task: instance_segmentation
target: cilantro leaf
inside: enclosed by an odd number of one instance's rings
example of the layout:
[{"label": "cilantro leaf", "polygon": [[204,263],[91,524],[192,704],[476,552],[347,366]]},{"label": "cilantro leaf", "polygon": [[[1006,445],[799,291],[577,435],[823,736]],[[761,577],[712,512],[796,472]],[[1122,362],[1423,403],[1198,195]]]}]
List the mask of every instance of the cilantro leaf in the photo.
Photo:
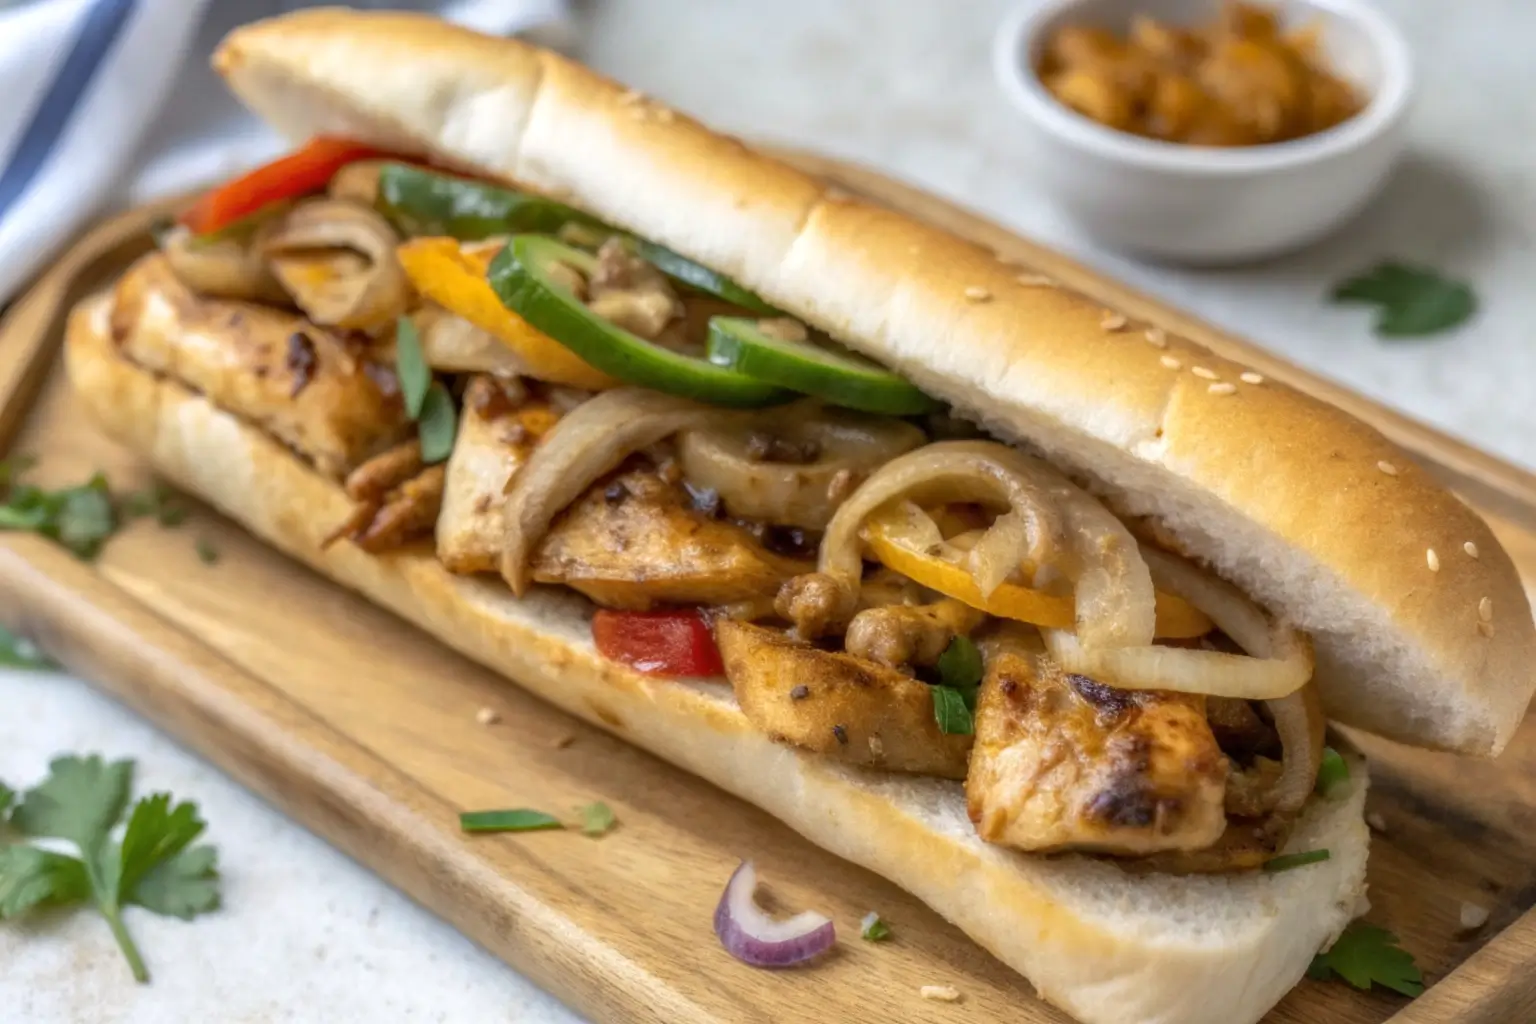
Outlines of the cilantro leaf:
[{"label": "cilantro leaf", "polygon": [[12,817],[12,822],[22,834],[35,838],[57,838],[73,842],[89,859],[101,851],[111,830],[121,818],[128,799],[133,767],[130,761],[105,762],[97,754],[87,758],[63,757],[51,761],[49,777],[38,787],[28,792]]},{"label": "cilantro leaf", "polygon": [[0,919],[15,918],[41,903],[58,905],[81,902],[90,899],[91,887],[85,865],[76,858],[31,846],[19,845],[0,846]]},{"label": "cilantro leaf", "polygon": [[61,544],[82,559],[94,558],[106,540],[118,527],[117,517],[106,478],[100,473],[94,474],[86,483],[55,491],[46,491],[33,485],[21,484],[16,479],[18,472],[13,467],[5,473],[4,500],[0,507],[0,530],[20,530],[37,532]]},{"label": "cilantro leaf", "polygon": [[41,652],[28,638],[17,636],[0,626],[0,667],[41,670],[58,668],[58,665]]},{"label": "cilantro leaf", "polygon": [[1466,282],[1445,278],[1432,269],[1393,261],[1386,261],[1369,271],[1341,282],[1331,293],[1331,301],[1368,303],[1379,307],[1374,331],[1382,337],[1417,337],[1436,333],[1459,325],[1471,317],[1477,306],[1475,294]]},{"label": "cilantro leaf", "polygon": [[413,420],[421,419],[429,390],[433,381],[433,376],[421,349],[417,328],[409,317],[401,316],[397,322],[395,342],[396,374],[399,381],[407,415]]},{"label": "cilantro leaf", "polygon": [[170,794],[160,793],[140,799],[132,810],[121,846],[121,868],[119,882],[119,895],[126,897],[152,869],[180,854],[205,830],[205,823],[199,818],[197,806],[189,801],[172,806]]},{"label": "cilantro leaf", "polygon": [[418,429],[423,463],[430,465],[443,461],[451,454],[455,440],[457,427],[456,412],[451,396],[441,383],[433,383],[426,394],[418,423]]},{"label": "cilantro leaf", "polygon": [[980,684],[983,674],[983,666],[980,653],[974,642],[962,635],[956,635],[938,659],[937,666],[943,685],[959,690],[973,689]]},{"label": "cilantro leaf", "polygon": [[124,896],[124,902],[138,905],[158,914],[188,920],[199,914],[217,909],[220,904],[220,888],[216,848],[203,845],[185,850],[152,866]]},{"label": "cilantro leaf", "polygon": [[607,804],[600,801],[588,804],[581,808],[582,828],[583,833],[590,837],[597,837],[605,834],[613,829],[616,824],[616,819],[613,811]]},{"label": "cilantro leaf", "polygon": [[1396,936],[1382,928],[1357,921],[1350,925],[1328,951],[1316,955],[1307,971],[1308,977],[1317,980],[1328,980],[1336,975],[1357,989],[1367,990],[1374,984],[1410,997],[1421,995],[1424,990],[1423,978],[1411,955],[1399,946]]},{"label": "cilantro leaf", "polygon": [[950,735],[968,735],[974,733],[974,722],[971,707],[962,691],[945,685],[934,685],[930,687],[934,706],[935,718],[941,732]]}]

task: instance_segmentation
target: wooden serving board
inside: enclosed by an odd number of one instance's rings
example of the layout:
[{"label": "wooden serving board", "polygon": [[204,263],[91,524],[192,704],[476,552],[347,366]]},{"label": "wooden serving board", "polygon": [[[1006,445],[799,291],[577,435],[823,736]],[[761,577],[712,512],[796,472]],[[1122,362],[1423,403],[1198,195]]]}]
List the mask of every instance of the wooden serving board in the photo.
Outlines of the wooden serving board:
[{"label": "wooden serving board", "polygon": [[[73,671],[97,683],[595,1021],[742,1024],[808,1020],[1066,1023],[1066,1016],[1032,998],[1029,986],[904,892],[815,848],[761,812],[540,702],[200,509],[178,530],[135,522],[89,566],[36,537],[0,533],[0,623],[33,636]],[[1529,720],[1503,759],[1482,764],[1361,739],[1374,761],[1370,811],[1384,826],[1371,849],[1371,919],[1398,931],[1433,985],[1419,1001],[1304,981],[1268,1019],[1293,1024],[1504,1024],[1536,1018],[1536,982],[1521,968],[1536,946],[1536,753]],[[1528,580],[1536,580],[1536,478],[1301,371],[949,205],[870,172],[797,155],[794,160],[840,185],[947,226],[1117,307],[1208,343],[1224,353],[1345,405],[1391,434],[1489,516]],[[57,485],[103,469],[119,491],[146,485],[150,476],[134,457],[94,433],[70,394],[57,355],[66,309],[147,248],[155,208],[120,215],[89,234],[0,321],[0,451],[39,455],[38,478]],[[834,956],[806,970],[770,974],[741,966],[719,949],[711,930],[711,911],[732,868],[752,856],[783,906],[818,908],[834,916],[844,938]],[[459,811],[522,805],[561,813],[597,798],[613,806],[621,827],[598,841],[571,832],[471,838],[458,832]],[[857,919],[873,908],[892,924],[898,939],[878,946],[857,941]],[[1490,908],[1490,923],[1472,935],[1458,931],[1463,900]],[[957,1006],[921,1001],[917,988],[952,983],[965,997]],[[216,565],[203,564],[195,549],[201,539],[220,552]],[[500,723],[478,725],[476,712],[491,707]]]}]

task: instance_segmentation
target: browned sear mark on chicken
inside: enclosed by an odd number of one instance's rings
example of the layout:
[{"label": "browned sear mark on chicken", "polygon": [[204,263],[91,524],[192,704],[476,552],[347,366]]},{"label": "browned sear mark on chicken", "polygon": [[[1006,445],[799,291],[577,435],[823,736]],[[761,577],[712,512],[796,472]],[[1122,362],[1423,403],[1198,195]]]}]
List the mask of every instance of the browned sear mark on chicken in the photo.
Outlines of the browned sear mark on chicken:
[{"label": "browned sear mark on chicken", "polygon": [[969,812],[983,840],[1030,851],[1080,850],[1138,855],[1168,850],[1199,850],[1217,841],[1226,825],[1224,803],[1227,763],[1205,719],[1202,697],[1166,693],[1117,690],[1087,678],[1065,674],[1041,652],[1030,647],[983,643],[987,664],[975,714],[976,742],[966,786]]},{"label": "browned sear mark on chicken", "polygon": [[297,397],[312,380],[317,363],[317,357],[313,341],[302,331],[295,331],[288,336],[285,366],[294,379],[290,391],[290,397]]},{"label": "browned sear mark on chicken", "polygon": [[446,468],[443,464],[423,467],[420,442],[414,440],[397,446],[367,461],[347,477],[344,487],[347,494],[356,503],[353,512],[341,526],[324,540],[325,547],[345,538],[370,554],[385,551],[431,533],[442,505]]},{"label": "browned sear mark on chicken", "polygon": [[768,462],[792,465],[806,465],[816,461],[821,455],[821,445],[813,439],[796,442],[767,431],[754,431],[747,437],[745,453],[748,458],[757,462]]}]

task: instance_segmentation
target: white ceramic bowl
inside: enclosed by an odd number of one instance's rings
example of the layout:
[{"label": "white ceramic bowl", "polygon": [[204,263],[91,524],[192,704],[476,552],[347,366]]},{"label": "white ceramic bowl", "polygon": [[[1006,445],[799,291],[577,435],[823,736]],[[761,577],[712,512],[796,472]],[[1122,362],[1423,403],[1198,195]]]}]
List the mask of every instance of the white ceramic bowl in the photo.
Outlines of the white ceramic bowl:
[{"label": "white ceramic bowl", "polygon": [[1290,142],[1241,148],[1202,147],[1163,142],[1109,129],[1058,103],[1033,71],[1042,46],[1056,28],[1069,24],[1098,24],[1123,32],[1137,12],[1175,23],[1196,24],[1212,17],[1219,5],[1213,0],[1036,0],[1013,14],[1001,27],[994,46],[995,73],[1005,93],[1019,109],[1036,145],[1029,168],[1041,188],[1093,238],[1112,247],[1161,259],[1200,264],[1245,262],[1291,250],[1325,235],[1355,214],[1378,190],[1402,150],[1404,119],[1411,95],[1412,69],[1408,46],[1393,25],[1364,0],[1291,0],[1283,6],[1287,24],[1322,18],[1329,65],[1369,97],[1365,110],[1333,129]]}]

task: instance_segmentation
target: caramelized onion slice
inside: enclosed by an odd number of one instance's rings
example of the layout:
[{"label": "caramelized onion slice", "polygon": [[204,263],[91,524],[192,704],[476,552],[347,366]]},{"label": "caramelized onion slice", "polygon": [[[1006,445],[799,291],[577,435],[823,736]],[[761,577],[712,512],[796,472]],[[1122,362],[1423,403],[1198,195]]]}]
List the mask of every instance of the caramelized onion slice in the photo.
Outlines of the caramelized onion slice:
[{"label": "caramelized onion slice", "polygon": [[1316,683],[1309,681],[1307,685],[1286,697],[1266,702],[1282,745],[1282,771],[1273,788],[1262,800],[1274,813],[1291,814],[1300,810],[1314,791],[1323,755],[1326,724]]},{"label": "caramelized onion slice", "polygon": [[1301,634],[1269,618],[1234,588],[1174,556],[1148,548],[1142,552],[1158,587],[1178,595],[1206,614],[1250,656],[1161,646],[1146,646],[1093,650],[1068,631],[1042,630],[1050,654],[1069,672],[1079,673],[1118,688],[1163,690],[1245,699],[1277,700],[1294,694],[1310,680],[1314,666],[1309,644]]},{"label": "caramelized onion slice", "polygon": [[398,240],[392,227],[379,213],[359,203],[341,199],[318,198],[301,202],[275,223],[260,247],[271,269],[300,308],[317,324],[372,331],[394,322],[411,304],[411,286],[394,253]]},{"label": "caramelized onion slice", "polygon": [[994,590],[1018,569],[1053,565],[1073,583],[1077,637],[1087,649],[1150,645],[1155,631],[1155,597],[1151,580],[1136,543],[1123,524],[1098,502],[1045,463],[993,441],[936,442],[895,460],[876,473],[837,511],[822,542],[819,570],[847,595],[854,593],[862,564],[858,532],[866,518],[884,505],[902,498],[926,506],[977,501],[1001,513],[999,518],[972,550],[966,564],[983,595]]},{"label": "caramelized onion slice", "polygon": [[[864,478],[894,458],[923,444],[923,432],[902,420],[836,409],[811,402],[782,407],[728,429],[685,431],[679,438],[679,454],[686,478],[696,487],[715,491],[732,515],[783,525],[822,530],[829,523],[835,511]],[[803,463],[754,457],[752,447],[768,435],[783,442],[787,447],[812,453]]]},{"label": "caramelized onion slice", "polygon": [[529,561],[534,548],[547,532],[555,517],[593,484],[631,454],[684,429],[707,429],[715,424],[730,425],[743,414],[722,411],[687,400],[639,388],[622,388],[602,393],[572,410],[553,427],[511,482],[504,506],[505,541],[500,564],[501,573],[516,594],[522,596],[530,585]]}]

